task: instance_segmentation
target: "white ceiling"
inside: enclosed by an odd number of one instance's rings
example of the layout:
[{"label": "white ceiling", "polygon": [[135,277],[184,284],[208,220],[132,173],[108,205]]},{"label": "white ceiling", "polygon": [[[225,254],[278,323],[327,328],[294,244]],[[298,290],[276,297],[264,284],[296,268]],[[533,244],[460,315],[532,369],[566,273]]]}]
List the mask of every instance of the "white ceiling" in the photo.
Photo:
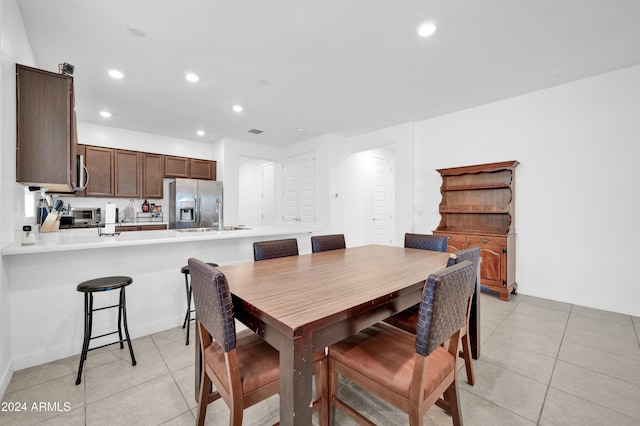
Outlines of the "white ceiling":
[{"label": "white ceiling", "polygon": [[[215,141],[223,137],[280,146],[329,132],[351,136],[406,122],[421,120],[633,65],[640,64],[640,0],[322,0],[46,0],[18,0],[18,4],[38,67],[56,72],[60,62],[74,64],[78,120],[197,141]],[[439,25],[434,37],[424,40],[415,34],[418,24],[430,19]],[[106,72],[114,67],[126,74],[123,80],[112,80]],[[187,71],[200,75],[199,83],[189,83],[184,77]],[[145,38],[132,35],[128,27],[144,31]],[[233,104],[242,104],[244,111],[238,114],[230,110]],[[106,109],[114,115],[106,120],[97,114]],[[258,136],[247,131],[253,128],[265,131]],[[195,134],[197,128],[207,131],[202,138]],[[268,79],[269,85],[260,84],[258,79]]]}]

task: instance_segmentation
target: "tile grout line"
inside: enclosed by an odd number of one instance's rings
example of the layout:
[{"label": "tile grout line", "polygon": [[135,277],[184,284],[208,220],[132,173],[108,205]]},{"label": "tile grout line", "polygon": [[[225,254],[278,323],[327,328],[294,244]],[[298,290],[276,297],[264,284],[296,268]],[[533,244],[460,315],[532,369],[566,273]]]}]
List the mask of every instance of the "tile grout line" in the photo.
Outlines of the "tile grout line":
[{"label": "tile grout line", "polygon": [[540,424],[545,405],[547,403],[547,399],[552,380],[554,375],[557,364],[560,351],[561,351],[569,321],[569,319],[573,310],[573,304],[571,304],[563,332],[563,334],[560,340],[560,345],[558,346],[558,350],[556,354],[553,366],[547,387],[545,393],[536,425],[540,426]]}]

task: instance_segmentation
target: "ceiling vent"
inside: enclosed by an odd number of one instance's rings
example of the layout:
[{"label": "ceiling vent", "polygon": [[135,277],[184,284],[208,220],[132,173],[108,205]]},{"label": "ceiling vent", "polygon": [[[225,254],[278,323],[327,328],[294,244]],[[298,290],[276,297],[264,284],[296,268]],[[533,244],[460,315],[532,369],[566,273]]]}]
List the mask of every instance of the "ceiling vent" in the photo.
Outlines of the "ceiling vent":
[{"label": "ceiling vent", "polygon": [[247,132],[255,134],[260,134],[264,132],[261,130],[255,129],[251,129]]}]

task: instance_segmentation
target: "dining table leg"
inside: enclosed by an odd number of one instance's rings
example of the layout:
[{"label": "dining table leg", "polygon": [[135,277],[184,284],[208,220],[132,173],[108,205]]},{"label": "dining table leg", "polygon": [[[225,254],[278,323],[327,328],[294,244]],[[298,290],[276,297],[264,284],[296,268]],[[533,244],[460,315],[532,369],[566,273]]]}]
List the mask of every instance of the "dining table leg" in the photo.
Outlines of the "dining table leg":
[{"label": "dining table leg", "polygon": [[313,401],[312,388],[313,372],[313,352],[311,335],[306,335],[293,339],[284,339],[280,347],[280,425],[284,426],[303,425],[307,426],[312,424],[312,409]]}]

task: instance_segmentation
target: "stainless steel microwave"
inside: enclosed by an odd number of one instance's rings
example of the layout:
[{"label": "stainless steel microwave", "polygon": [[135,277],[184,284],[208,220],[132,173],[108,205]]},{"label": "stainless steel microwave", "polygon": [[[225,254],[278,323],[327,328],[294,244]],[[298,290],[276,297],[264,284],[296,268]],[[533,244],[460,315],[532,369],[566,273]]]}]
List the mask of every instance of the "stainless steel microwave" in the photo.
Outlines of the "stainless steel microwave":
[{"label": "stainless steel microwave", "polygon": [[101,207],[85,207],[87,208],[80,207],[76,208],[72,206],[72,216],[73,214],[75,224],[85,224],[100,223],[102,218],[101,217]]}]

